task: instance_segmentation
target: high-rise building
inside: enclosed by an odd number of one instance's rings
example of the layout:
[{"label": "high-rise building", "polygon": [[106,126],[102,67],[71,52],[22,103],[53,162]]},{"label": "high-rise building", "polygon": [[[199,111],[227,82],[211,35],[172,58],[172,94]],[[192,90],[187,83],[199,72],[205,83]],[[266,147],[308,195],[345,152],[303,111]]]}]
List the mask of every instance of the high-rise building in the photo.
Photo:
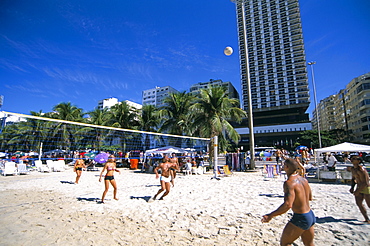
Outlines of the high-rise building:
[{"label": "high-rise building", "polygon": [[321,130],[332,130],[334,129],[343,130],[343,136],[346,140],[361,143],[370,143],[370,72],[353,79],[347,84],[345,89],[340,90],[337,94],[328,97],[320,101],[318,107],[314,109],[312,122],[313,126],[313,130],[317,128],[317,122],[316,111],[319,118],[320,126]]},{"label": "high-rise building", "polygon": [[125,100],[124,102],[130,107],[136,110],[140,110],[142,109],[142,105],[134,102],[133,101]]},{"label": "high-rise building", "polygon": [[165,86],[163,87],[157,87],[152,89],[144,90],[142,93],[142,104],[145,105],[147,104],[157,106],[155,107],[160,107],[164,105],[163,101],[165,97],[166,97],[171,93],[177,93],[178,91],[170,86]]},{"label": "high-rise building", "polygon": [[240,100],[238,91],[235,88],[232,84],[231,82],[225,82],[220,79],[215,80],[211,79],[207,82],[202,82],[195,84],[193,84],[190,88],[190,93],[193,95],[195,95],[199,93],[201,89],[206,89],[212,86],[221,86],[226,88],[226,92],[229,98],[232,98]]},{"label": "high-rise building", "polygon": [[[338,105],[338,96],[336,95],[330,95],[330,96],[323,99],[319,102],[318,107],[317,105],[318,110],[314,109],[313,113],[312,114],[313,117],[311,121],[312,123],[312,128],[315,130],[319,129],[318,128],[318,122],[319,124],[319,128],[323,131],[327,131],[337,129],[336,121],[335,118],[337,110],[336,109]],[[318,118],[320,120],[317,120],[317,116]]]},{"label": "high-rise building", "polygon": [[108,109],[115,105],[119,103],[118,99],[113,97],[105,99],[99,101],[98,104],[98,109],[103,110],[101,109],[108,108]]},{"label": "high-rise building", "polygon": [[[248,75],[250,79],[251,98],[254,124],[257,127],[267,127],[291,124],[296,124],[292,129],[308,129],[309,117],[306,111],[309,106],[309,93],[307,72],[302,30],[298,0],[232,0],[236,5],[237,20],[239,41],[240,61],[242,93],[243,109],[248,111]],[[271,144],[272,140],[265,136],[267,142],[262,144]],[[292,138],[299,133],[292,131]],[[257,145],[259,136],[255,135]],[[243,21],[243,3],[245,22]]]}]

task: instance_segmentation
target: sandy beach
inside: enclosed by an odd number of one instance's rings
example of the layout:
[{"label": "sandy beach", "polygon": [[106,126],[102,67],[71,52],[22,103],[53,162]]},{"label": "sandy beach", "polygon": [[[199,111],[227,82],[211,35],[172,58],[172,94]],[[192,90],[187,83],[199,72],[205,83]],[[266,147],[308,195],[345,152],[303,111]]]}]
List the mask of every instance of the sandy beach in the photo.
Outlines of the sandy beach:
[{"label": "sandy beach", "polygon": [[[100,172],[83,172],[79,184],[73,184],[75,173],[70,169],[63,172],[43,173],[33,172],[28,175],[0,177],[0,208],[1,216],[0,245],[7,245],[278,245],[281,233],[284,226],[292,215],[291,211],[284,215],[275,218],[268,224],[261,223],[261,216],[277,208],[283,201],[283,188],[284,176],[266,180],[260,171],[248,173],[235,173],[229,177],[223,177],[219,180],[211,179],[212,174],[185,176],[178,174],[175,185],[164,201],[148,202],[149,198],[155,194],[159,188],[159,183],[154,174],[144,173],[121,168],[121,175],[116,174],[119,201],[113,200],[113,190],[111,186],[107,195],[105,204],[98,204],[104,189],[104,184],[98,182]],[[314,198],[311,205],[317,219],[315,227],[315,245],[370,245],[370,225],[363,222],[363,218],[355,203],[353,195],[348,192],[350,185],[310,183]],[[301,241],[297,240],[297,245],[303,245]]]}]

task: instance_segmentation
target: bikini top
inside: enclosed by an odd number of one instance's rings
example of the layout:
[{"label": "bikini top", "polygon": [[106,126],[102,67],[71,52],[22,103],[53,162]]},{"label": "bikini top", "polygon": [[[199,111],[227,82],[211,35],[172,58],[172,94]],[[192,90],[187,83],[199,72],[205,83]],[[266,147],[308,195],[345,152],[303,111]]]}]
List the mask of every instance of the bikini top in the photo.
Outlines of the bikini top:
[{"label": "bikini top", "polygon": [[108,167],[107,166],[107,171],[114,171],[115,169],[116,168]]}]

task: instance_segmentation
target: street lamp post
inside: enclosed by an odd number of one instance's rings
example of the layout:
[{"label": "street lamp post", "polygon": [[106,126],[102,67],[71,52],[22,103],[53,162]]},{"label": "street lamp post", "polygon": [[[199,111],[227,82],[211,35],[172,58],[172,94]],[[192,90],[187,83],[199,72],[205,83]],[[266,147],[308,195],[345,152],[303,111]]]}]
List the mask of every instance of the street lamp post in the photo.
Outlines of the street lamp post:
[{"label": "street lamp post", "polygon": [[238,5],[241,4],[242,12],[242,26],[244,38],[244,49],[245,63],[245,67],[246,71],[245,76],[247,84],[248,106],[248,118],[249,128],[250,158],[250,169],[255,169],[255,164],[254,157],[255,153],[254,149],[255,145],[254,136],[254,128],[253,121],[252,102],[251,85],[250,81],[249,64],[248,50],[247,39],[247,34],[245,26],[246,25],[245,10],[244,0],[230,0]]},{"label": "street lamp post", "polygon": [[317,126],[319,142],[319,148],[322,148],[321,136],[320,129],[320,121],[318,113],[317,100],[316,93],[316,89],[314,75],[313,65],[317,63],[314,61],[310,61],[312,62],[308,62],[308,66],[309,64],[311,68],[312,80],[313,87],[314,93],[315,111],[316,114]]}]

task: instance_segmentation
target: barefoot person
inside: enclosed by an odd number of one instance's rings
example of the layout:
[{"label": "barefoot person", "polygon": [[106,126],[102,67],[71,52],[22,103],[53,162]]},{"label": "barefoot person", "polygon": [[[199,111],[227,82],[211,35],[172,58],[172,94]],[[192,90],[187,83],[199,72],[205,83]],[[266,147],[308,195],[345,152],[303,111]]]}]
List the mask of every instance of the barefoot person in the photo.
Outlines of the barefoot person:
[{"label": "barefoot person", "polygon": [[157,193],[153,198],[154,201],[160,193],[164,191],[166,191],[165,192],[159,200],[163,200],[163,198],[169,194],[171,185],[170,184],[171,180],[170,173],[170,168],[176,168],[174,169],[178,170],[178,165],[169,161],[169,157],[165,156],[160,164],[154,169],[155,175],[156,173],[156,178],[159,178],[158,170],[160,169],[161,171],[160,181],[161,187]]},{"label": "barefoot person", "polygon": [[306,245],[314,245],[313,241],[314,237],[314,232],[315,216],[310,208],[309,201],[312,200],[312,194],[307,180],[299,175],[298,172],[299,167],[297,163],[294,159],[289,158],[284,161],[283,169],[287,172],[288,180],[284,182],[284,203],[276,210],[263,216],[262,222],[269,222],[274,217],[286,213],[291,207],[294,213],[292,218],[286,225],[283,231],[280,241],[280,245],[291,245],[300,236],[305,246]]},{"label": "barefoot person", "polygon": [[113,195],[114,193],[114,199],[117,200],[118,200],[117,195],[117,185],[113,175],[114,175],[114,171],[119,172],[120,174],[120,170],[116,169],[116,164],[114,155],[110,155],[109,158],[100,174],[99,182],[101,182],[102,176],[104,171],[106,171],[106,174],[104,180],[105,185],[105,189],[103,193],[101,203],[104,203],[104,199],[108,191],[109,187],[109,183],[113,185],[114,190]]},{"label": "barefoot person", "polygon": [[174,180],[176,177],[176,170],[179,170],[179,167],[178,158],[177,158],[175,153],[172,153],[171,157],[169,161],[173,164],[175,164],[175,166],[170,168],[170,172],[171,180],[172,187],[174,187]]},{"label": "barefoot person", "polygon": [[[366,202],[368,207],[370,208],[370,188],[369,177],[368,173],[364,167],[359,164],[363,161],[360,157],[356,155],[357,156],[351,156],[351,158],[350,159],[353,165],[352,172],[352,183],[350,191],[353,195],[354,193],[356,203],[365,219],[365,222],[370,223],[370,220],[368,216],[365,208],[363,204],[364,199]],[[354,190],[356,183],[357,185],[356,190]]]},{"label": "barefoot person", "polygon": [[74,166],[74,170],[76,173],[76,177],[75,184],[78,184],[80,178],[82,173],[82,169],[85,168],[86,168],[83,158],[82,154],[81,156],[80,154],[79,159],[76,160]]}]

